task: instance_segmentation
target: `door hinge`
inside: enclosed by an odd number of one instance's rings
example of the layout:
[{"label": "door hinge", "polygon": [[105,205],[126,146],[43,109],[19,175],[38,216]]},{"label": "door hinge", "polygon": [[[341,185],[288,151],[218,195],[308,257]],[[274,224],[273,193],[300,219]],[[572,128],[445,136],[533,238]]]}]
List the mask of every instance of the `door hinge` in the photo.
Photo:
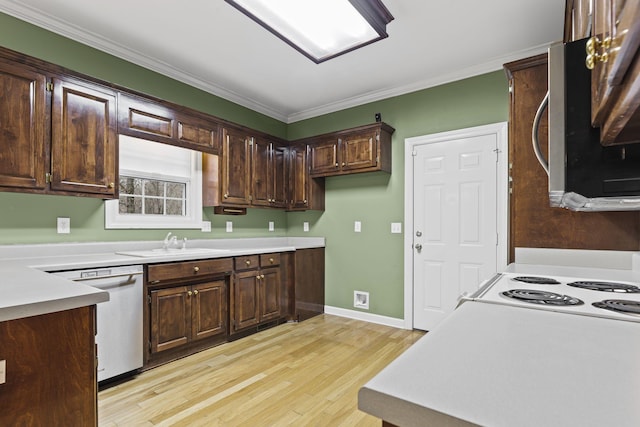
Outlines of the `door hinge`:
[{"label": "door hinge", "polygon": [[514,88],[513,81],[514,80],[510,80],[509,83],[509,88],[508,86],[509,93],[513,93]]},{"label": "door hinge", "polygon": [[147,295],[148,304],[151,304],[152,300],[151,301],[151,296],[149,295]]},{"label": "door hinge", "polygon": [[411,155],[415,157],[416,155],[417,157],[417,151],[412,151]]},{"label": "door hinge", "polygon": [[152,349],[152,345],[151,341],[148,341],[148,348],[150,352]]},{"label": "door hinge", "polygon": [[500,234],[496,233],[495,238],[495,245],[498,246],[499,244],[499,235]]},{"label": "door hinge", "polygon": [[51,183],[52,181],[52,173],[46,173],[45,176],[45,182],[47,183]]},{"label": "door hinge", "polygon": [[496,155],[496,163],[500,162],[499,161],[499,155],[501,152],[501,150],[497,148],[493,150],[492,150]]},{"label": "door hinge", "polygon": [[47,82],[46,85],[46,89],[48,92],[52,92],[54,88],[54,84],[51,82]]}]

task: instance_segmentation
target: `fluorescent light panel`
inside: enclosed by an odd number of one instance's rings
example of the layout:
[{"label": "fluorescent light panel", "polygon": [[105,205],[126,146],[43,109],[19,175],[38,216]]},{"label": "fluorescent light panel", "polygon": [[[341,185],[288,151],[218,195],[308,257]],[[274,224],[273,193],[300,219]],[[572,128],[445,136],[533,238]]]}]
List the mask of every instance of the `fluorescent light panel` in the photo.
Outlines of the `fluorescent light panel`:
[{"label": "fluorescent light panel", "polygon": [[230,4],[238,9],[315,62],[319,63],[386,37],[386,24],[394,18],[379,0],[226,0]]}]

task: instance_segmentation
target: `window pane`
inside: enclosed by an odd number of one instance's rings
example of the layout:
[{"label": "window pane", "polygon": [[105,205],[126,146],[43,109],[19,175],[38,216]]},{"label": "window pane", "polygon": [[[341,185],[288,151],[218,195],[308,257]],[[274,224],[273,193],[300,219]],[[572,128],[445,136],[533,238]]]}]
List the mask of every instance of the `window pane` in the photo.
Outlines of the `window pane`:
[{"label": "window pane", "polygon": [[120,178],[120,188],[119,190],[121,194],[140,195],[142,194],[141,190],[142,180],[137,178],[122,176]]},{"label": "window pane", "polygon": [[155,180],[145,180],[145,185],[144,187],[146,196],[156,196],[160,197],[164,196],[164,182]]},{"label": "window pane", "polygon": [[159,199],[145,198],[144,209],[144,214],[152,214],[161,215],[164,213],[163,206],[163,200]]},{"label": "window pane", "polygon": [[176,215],[180,216],[184,215],[184,204],[182,200],[167,200],[166,202],[167,210],[166,214],[169,215]]},{"label": "window pane", "polygon": [[181,183],[167,182],[167,192],[166,196],[172,198],[178,198],[182,199],[185,197],[186,185],[187,184]]},{"label": "window pane", "polygon": [[133,197],[120,195],[119,202],[119,213],[124,214],[142,214],[142,199],[138,197]]}]

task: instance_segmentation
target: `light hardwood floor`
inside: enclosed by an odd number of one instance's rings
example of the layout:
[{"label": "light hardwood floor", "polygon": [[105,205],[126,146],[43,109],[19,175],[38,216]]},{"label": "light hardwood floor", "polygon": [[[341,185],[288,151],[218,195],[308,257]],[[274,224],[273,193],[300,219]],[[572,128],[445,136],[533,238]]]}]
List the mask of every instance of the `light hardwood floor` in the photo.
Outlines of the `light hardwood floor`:
[{"label": "light hardwood floor", "polygon": [[403,330],[329,315],[321,315],[300,323],[286,323],[234,342],[224,344],[142,373],[134,379],[99,392],[99,427],[124,426],[366,426],[381,426],[381,421],[357,409],[357,393],[360,387],[422,336],[423,332]]}]

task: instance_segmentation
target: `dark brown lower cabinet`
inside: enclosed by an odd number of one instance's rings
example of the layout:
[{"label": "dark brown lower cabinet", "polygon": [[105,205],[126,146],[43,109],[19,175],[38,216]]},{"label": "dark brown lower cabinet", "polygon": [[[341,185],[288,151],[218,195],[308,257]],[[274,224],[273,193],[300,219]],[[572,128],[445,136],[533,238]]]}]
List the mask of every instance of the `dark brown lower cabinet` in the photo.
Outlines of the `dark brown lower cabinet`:
[{"label": "dark brown lower cabinet", "polygon": [[218,335],[224,336],[226,332],[226,280],[217,280],[188,286],[180,286],[150,291],[151,303],[151,353],[157,353]]},{"label": "dark brown lower cabinet", "polygon": [[236,258],[236,269],[242,269],[236,273],[233,281],[230,305],[230,314],[231,324],[230,333],[234,334],[252,327],[256,327],[262,324],[280,320],[283,316],[283,293],[284,284],[282,277],[280,261],[280,254],[268,254],[264,255]]},{"label": "dark brown lower cabinet", "polygon": [[227,341],[228,333],[228,294],[229,282],[233,269],[232,258],[156,264],[147,265],[145,291],[147,301],[145,312],[145,341],[146,345],[144,369],[153,367]]},{"label": "dark brown lower cabinet", "polygon": [[295,252],[295,268],[294,272],[295,292],[295,309],[294,318],[298,321],[302,321],[320,314],[324,313],[325,294],[324,291],[324,275],[325,257],[324,248],[312,248],[310,249],[300,249]]},{"label": "dark brown lower cabinet", "polygon": [[0,385],[0,426],[97,426],[97,381],[95,335],[95,305],[53,313],[0,322],[0,360],[6,360],[6,382]]}]

